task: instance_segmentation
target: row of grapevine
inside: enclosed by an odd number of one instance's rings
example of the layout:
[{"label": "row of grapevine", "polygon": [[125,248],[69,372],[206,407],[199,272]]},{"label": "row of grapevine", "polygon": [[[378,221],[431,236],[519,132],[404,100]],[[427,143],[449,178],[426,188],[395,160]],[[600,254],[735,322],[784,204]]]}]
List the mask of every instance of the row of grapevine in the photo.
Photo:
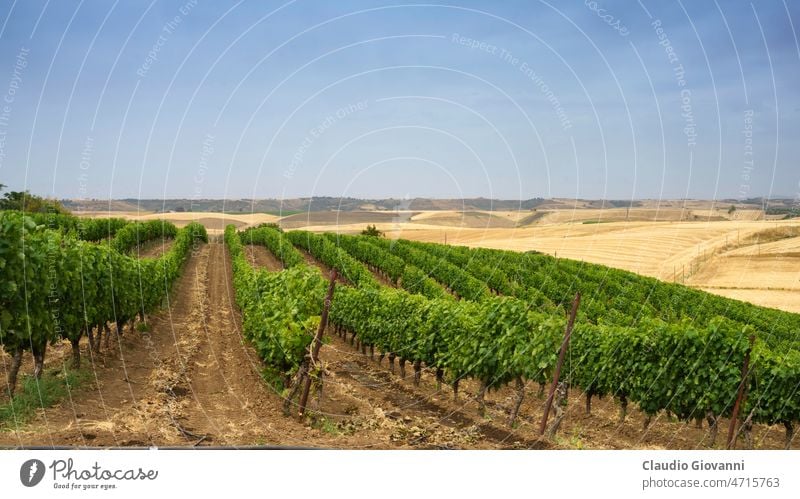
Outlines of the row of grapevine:
[{"label": "row of grapevine", "polygon": [[402,259],[379,246],[371,244],[358,237],[326,233],[325,236],[338,245],[358,260],[370,266],[376,271],[382,273],[396,285],[413,294],[420,294],[428,298],[445,299],[453,297],[434,280],[417,267],[407,263]]},{"label": "row of grapevine", "polygon": [[[741,373],[741,365],[751,327],[738,320],[714,316],[703,322],[684,318],[667,322],[654,313],[623,322],[629,326],[608,324],[608,309],[598,306],[600,325],[579,324],[571,347],[568,368],[568,382],[588,393],[588,397],[611,394],[623,403],[634,402],[648,415],[666,411],[683,419],[711,416],[730,416]],[[516,327],[531,331],[537,327],[525,319],[525,313],[535,302],[496,298],[471,305],[498,308],[463,311],[464,302],[446,307],[453,324],[448,332],[464,330],[463,313],[475,319],[474,328],[463,341],[449,342],[446,334],[425,327],[426,310],[435,300],[409,301],[399,297],[383,299],[371,291],[353,292],[342,304],[342,292],[334,302],[336,311],[332,316],[342,326],[359,334],[365,342],[404,357],[448,370],[455,379],[464,376],[476,377],[486,384],[505,383],[517,376],[541,382],[553,363],[537,363],[523,354],[524,363],[513,368],[504,367],[502,376],[486,366],[510,366],[515,350],[501,351],[501,345],[522,343],[543,344],[513,334]],[[764,342],[757,341],[746,412],[753,422],[790,424],[800,420],[800,365],[798,352],[779,353]],[[541,286],[552,270],[571,275],[573,283],[556,289],[565,294],[589,283],[599,305],[619,302],[620,287],[628,286],[633,274],[626,275],[622,285],[597,271],[603,267],[563,261],[538,255],[521,255],[522,259],[534,257],[536,268],[529,264],[511,274],[518,276],[532,271]],[[476,277],[485,277],[490,268],[486,259],[469,255],[472,251],[491,255],[492,251],[458,249],[449,255],[452,264],[471,271]],[[430,244],[404,242],[439,258],[446,258],[451,248]],[[375,245],[375,238],[338,236],[339,245],[348,248],[364,239]],[[563,324],[560,313],[541,318]],[[418,345],[436,345],[442,350],[418,349]],[[550,348],[550,359],[554,361],[557,348]],[[549,337],[552,343],[557,328],[552,328]],[[393,244],[384,240],[376,243],[384,247]],[[466,256],[482,264],[472,266]],[[513,252],[507,262],[521,257]],[[564,303],[567,296],[554,296]],[[628,317],[624,309],[617,315]],[[505,316],[500,312],[515,310]],[[391,296],[393,290],[382,290]]]},{"label": "row of grapevine", "polygon": [[276,228],[268,226],[250,228],[243,231],[240,236],[243,241],[249,244],[255,244],[264,246],[274,255],[279,259],[285,268],[293,267],[304,263],[304,258],[281,231]]},{"label": "row of grapevine", "polygon": [[285,234],[288,239],[295,245],[305,250],[314,257],[329,267],[336,268],[344,278],[357,287],[378,287],[379,283],[368,269],[360,262],[351,256],[344,250],[323,236],[304,231],[293,231]]},{"label": "row of grapevine", "polygon": [[478,301],[489,298],[493,295],[485,283],[477,279],[464,270],[453,264],[433,256],[410,245],[407,241],[399,240],[389,240],[373,237],[364,237],[368,242],[394,254],[425,272],[462,298],[467,300]]},{"label": "row of grapevine", "polygon": [[[457,303],[437,285],[432,285],[441,292],[433,299],[379,286],[364,266],[324,237],[305,232],[288,232],[288,238],[324,263],[341,271],[357,287],[343,287],[338,290],[331,311],[331,323],[358,334],[360,341],[413,362],[419,367],[422,363],[450,372],[454,379],[473,377],[480,379],[487,386],[498,386],[516,377],[544,378],[546,369],[554,363],[554,348],[542,348],[537,351],[548,360],[539,360],[534,372],[527,360],[526,352],[536,347],[536,338],[547,339],[551,344],[558,339],[558,330],[564,326],[550,320],[549,335],[535,335],[547,317],[525,309],[525,305],[518,300],[500,298],[480,304],[469,302]],[[234,259],[234,276],[237,295],[244,294],[240,303],[247,324],[252,315],[253,331],[265,334],[259,339],[251,338],[267,363],[284,371],[297,368],[312,337],[313,328],[304,322],[318,314],[324,290],[324,280],[318,272],[308,275],[310,271],[304,266],[305,279],[290,282],[286,272],[255,271],[241,255],[240,239],[231,226],[225,234]],[[519,323],[505,331],[505,342],[495,342],[496,330],[512,321]],[[263,310],[276,310],[288,296],[286,312],[267,317]],[[303,285],[315,279],[316,294]],[[266,284],[255,293],[258,275]],[[404,271],[396,268],[394,278],[403,279]],[[390,258],[397,258],[377,247],[367,244]],[[285,320],[283,324],[265,323],[277,318]],[[270,283],[274,283],[278,289],[272,297]],[[274,252],[279,248],[275,243],[266,246]],[[529,320],[520,325],[520,313]],[[286,344],[295,345],[296,349],[287,348]],[[249,238],[252,231],[242,233]],[[255,243],[264,241],[256,236]]]},{"label": "row of grapevine", "polygon": [[129,221],[119,218],[84,218],[62,213],[25,213],[38,225],[42,225],[47,228],[67,233],[72,233],[77,238],[82,240],[96,242],[113,237],[117,231],[130,223]]},{"label": "row of grapevine", "polygon": [[167,221],[161,220],[153,220],[142,222],[132,222],[118,218],[101,218],[95,219],[81,218],[66,214],[34,213],[36,214],[26,214],[37,226],[58,231],[71,237],[85,241],[98,242],[108,239],[112,249],[124,254],[145,242],[157,239],[173,239],[177,234],[177,229],[175,225]]},{"label": "row of grapevine", "polygon": [[465,378],[479,379],[484,387],[497,388],[516,378],[522,378],[543,381],[550,376],[564,325],[563,318],[532,311],[521,301],[511,298],[501,298],[476,302],[430,299],[398,290],[385,288],[371,289],[342,288],[338,290],[331,309],[331,320],[334,325],[356,334],[362,343],[376,346],[382,351],[391,353],[414,363],[416,370],[422,364],[448,372],[453,382]]},{"label": "row of grapevine", "polygon": [[[245,257],[240,236],[232,224],[225,229],[225,241],[231,255],[236,301],[242,313],[244,334],[252,342],[260,356],[270,368],[287,378],[300,366],[318,325],[320,312],[326,288],[325,282],[318,270],[299,262],[278,273],[254,269]],[[249,233],[260,241],[258,233],[265,229]],[[274,239],[264,237],[265,241]],[[284,251],[287,256],[291,251]]]},{"label": "row of grapevine", "polygon": [[[458,246],[445,246],[431,243],[407,242],[411,245],[447,261],[464,267],[465,270],[480,279],[486,278],[493,270],[506,278],[511,284],[505,287],[511,294],[539,305],[557,304],[566,312],[575,293],[579,291],[583,294],[581,317],[595,322],[601,317],[605,317],[608,310],[612,310],[616,313],[619,309],[615,304],[627,306],[631,303],[626,298],[623,288],[608,289],[613,283],[603,280],[596,282],[583,275],[576,274],[574,269],[567,269],[558,259],[542,260],[534,260],[538,255],[525,255],[513,252],[484,249],[474,249]],[[606,293],[616,302],[614,303],[604,299]],[[632,307],[642,307],[639,302]],[[627,325],[633,321],[622,321]],[[626,308],[625,318],[629,317]]]},{"label": "row of grapevine", "polygon": [[[710,417],[713,422],[721,416],[730,417],[741,376],[741,363],[748,346],[747,336],[752,328],[718,317],[702,328],[687,320],[669,324],[659,320],[647,319],[637,328],[613,326],[579,325],[574,332],[568,371],[571,383],[582,388],[588,399],[595,395],[612,395],[620,400],[624,408],[629,400],[634,402],[649,416],[665,410],[683,420]],[[800,420],[800,356],[797,352],[777,353],[758,341],[754,350],[746,405],[743,411],[753,422],[769,424],[782,423],[788,427]]]},{"label": "row of grapevine", "polygon": [[472,256],[467,247],[456,247],[444,245],[408,241],[404,243],[427,252],[441,260],[446,260],[462,269],[488,285],[494,292],[508,296],[523,296],[525,289],[512,279],[501,269],[494,265],[480,261]]},{"label": "row of grapevine", "polygon": [[[593,264],[532,253],[527,254],[501,250],[447,246],[428,243],[406,242],[408,244],[437,256],[446,261],[461,266],[482,279],[487,275],[485,270],[478,272],[477,268],[494,268],[525,289],[542,293],[555,303],[560,303],[566,308],[575,291],[580,291],[586,299],[582,308],[582,315],[593,322],[622,325],[634,325],[641,319],[658,318],[670,323],[688,318],[700,324],[707,324],[719,316],[754,327],[758,336],[773,347],[797,349],[800,344],[800,315],[763,307],[719,296],[673,283],[668,283],[621,270]],[[473,267],[474,261],[481,267]]]},{"label": "row of grapevine", "polygon": [[117,231],[115,236],[111,241],[111,248],[121,253],[127,253],[138,247],[145,242],[158,239],[173,239],[177,234],[177,228],[172,223],[161,220],[153,220],[144,222],[132,222]]},{"label": "row of grapevine", "polygon": [[[477,301],[431,298],[397,289],[374,286],[368,279],[365,285],[338,288],[330,312],[331,324],[338,330],[355,334],[363,345],[375,346],[383,353],[412,363],[418,374],[423,364],[447,374],[457,391],[458,379],[471,378],[481,381],[482,392],[516,380],[519,387],[524,379],[542,383],[551,378],[566,319],[561,312],[513,297],[492,297]],[[730,416],[751,328],[737,321],[719,317],[703,323],[687,320],[666,322],[656,317],[641,317],[632,325],[579,322],[574,333],[563,380],[592,396],[614,395],[624,406],[633,402],[649,415],[664,410],[682,419]],[[284,273],[265,273],[267,291],[281,285],[280,296],[267,295],[263,300],[253,291],[248,305],[263,316],[266,310],[277,310],[286,295],[293,305],[274,315],[286,318],[284,323],[259,319],[255,331],[294,332],[291,341],[274,335],[262,337],[262,349],[275,349],[279,354],[261,354],[286,369],[296,368],[311,340],[324,293],[324,278],[314,271],[293,282]],[[745,410],[753,422],[791,424],[800,420],[800,359],[796,352],[778,353],[759,340],[753,353],[753,367]],[[382,249],[390,243],[369,238],[328,235],[327,242],[337,242],[353,256],[397,278],[402,264],[388,251],[372,253],[367,246]],[[291,233],[287,236],[295,243],[321,255],[324,244],[308,233]],[[327,264],[339,268],[342,259],[327,247]],[[540,275],[547,265],[559,265],[563,262],[538,261]],[[253,289],[256,285],[239,283],[236,288]],[[246,260],[237,264],[249,270]],[[260,310],[254,303],[266,303]],[[294,350],[283,345],[297,345]]]},{"label": "row of grapevine", "polygon": [[[465,378],[478,379],[484,387],[497,388],[515,379],[544,382],[551,377],[564,327],[564,317],[533,312],[520,300],[502,297],[477,303],[433,300],[391,289],[363,289],[343,288],[338,291],[331,310],[331,323],[356,334],[362,342],[411,361],[417,370],[421,363],[448,372],[453,382]],[[746,335],[733,322],[720,319],[702,330],[689,323],[669,324],[654,319],[636,328],[613,326],[579,325],[574,333],[565,377],[572,386],[592,396],[613,395],[626,406],[629,401],[637,404],[643,412],[653,415],[664,410],[684,420],[708,416],[730,416],[741,374],[741,364],[747,345]],[[778,360],[773,352],[759,345],[746,411],[753,414],[752,421],[770,424],[800,422],[800,405],[797,401],[800,378],[800,358],[793,353]]]},{"label": "row of grapevine", "polygon": [[38,225],[30,218],[17,213],[5,212],[0,215],[0,266],[3,270],[3,279],[0,285],[0,345],[15,358],[9,376],[9,385],[13,391],[22,354],[26,349],[33,352],[35,364],[35,375],[40,375],[47,345],[61,339],[71,340],[76,363],[80,362],[78,342],[85,333],[91,336],[95,326],[99,334],[111,322],[116,324],[120,333],[124,324],[160,305],[195,243],[208,240],[204,227],[193,223],[179,231],[172,249],[157,259],[140,260],[123,255],[104,244],[95,244],[76,239],[70,235]]}]

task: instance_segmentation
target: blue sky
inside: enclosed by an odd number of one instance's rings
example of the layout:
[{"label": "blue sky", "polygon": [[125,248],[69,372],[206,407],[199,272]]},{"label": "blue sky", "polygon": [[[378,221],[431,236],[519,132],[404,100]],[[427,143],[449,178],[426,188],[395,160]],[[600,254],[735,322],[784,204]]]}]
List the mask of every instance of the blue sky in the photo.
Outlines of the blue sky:
[{"label": "blue sky", "polygon": [[799,196],[800,60],[798,4],[779,1],[665,1],[465,2],[413,4],[390,1],[209,2],[203,1],[2,1],[0,11],[0,184],[62,198],[254,198],[322,195],[379,198],[387,197],[604,198],[742,198],[752,196]]}]

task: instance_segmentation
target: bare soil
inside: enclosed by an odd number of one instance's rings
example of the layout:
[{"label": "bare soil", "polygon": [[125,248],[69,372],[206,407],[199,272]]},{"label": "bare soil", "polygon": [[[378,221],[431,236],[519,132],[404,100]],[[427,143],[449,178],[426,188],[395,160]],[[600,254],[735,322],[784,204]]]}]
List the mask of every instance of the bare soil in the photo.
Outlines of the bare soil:
[{"label": "bare soil", "polygon": [[138,256],[140,258],[157,258],[171,249],[174,243],[174,238],[166,239],[158,238],[145,242],[132,250],[131,254]]},{"label": "bare soil", "polygon": [[261,268],[265,268],[270,271],[279,271],[283,269],[283,265],[271,252],[261,245],[244,245],[244,251],[247,259],[253,267]]},{"label": "bare soil", "polygon": [[[362,353],[337,336],[330,334],[319,355],[325,366],[322,396],[313,407],[318,417],[324,418],[336,433],[360,435],[369,439],[368,448],[401,448],[405,447],[428,448],[548,448],[550,444],[530,435],[522,435],[506,427],[503,422],[495,422],[481,418],[475,411],[466,409],[467,402],[453,403],[450,389],[446,387],[439,392],[434,385],[417,388],[412,385],[413,369],[410,363],[406,363],[406,379],[390,372],[388,358],[379,365],[377,351],[374,358]],[[395,360],[395,373],[399,372],[398,362]]]}]

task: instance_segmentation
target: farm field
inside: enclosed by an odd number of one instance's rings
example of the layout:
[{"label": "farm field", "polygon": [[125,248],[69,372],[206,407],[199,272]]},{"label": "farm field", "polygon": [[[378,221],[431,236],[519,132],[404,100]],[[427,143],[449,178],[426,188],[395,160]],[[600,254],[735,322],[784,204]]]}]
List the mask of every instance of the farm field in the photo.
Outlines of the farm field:
[{"label": "farm field", "polygon": [[[289,250],[275,245],[277,230],[262,241],[247,241],[248,232],[242,233],[241,266],[232,247],[230,231],[262,223],[258,217],[238,219],[222,237],[213,232],[229,219],[198,212],[201,221],[212,219],[209,243],[197,246],[186,258],[183,269],[159,308],[131,322],[131,331],[119,336],[107,332],[105,348],[97,349],[82,338],[80,346],[89,380],[50,407],[38,410],[29,421],[6,422],[0,432],[0,445],[136,446],[269,445],[357,448],[698,448],[712,445],[709,424],[686,423],[665,411],[647,415],[632,403],[623,421],[618,399],[594,396],[591,414],[585,411],[586,390],[576,387],[565,398],[563,423],[556,438],[541,441],[537,430],[543,402],[534,378],[523,382],[527,396],[519,402],[517,420],[510,427],[506,421],[517,405],[518,388],[504,383],[489,388],[470,375],[460,383],[457,401],[447,379],[442,387],[431,361],[421,362],[418,381],[410,363],[382,358],[361,332],[348,334],[335,311],[320,353],[325,376],[322,390],[311,394],[311,419],[303,422],[283,415],[284,392],[269,368],[265,372],[266,338],[252,337],[252,329],[269,330],[268,323],[252,323],[253,311],[240,301],[241,284],[264,272],[262,291],[273,285],[280,300],[292,299],[292,285],[309,286],[343,263],[304,241],[304,232],[287,232]],[[665,266],[682,264],[694,270],[684,278],[687,284],[721,294],[742,292],[756,304],[764,292],[785,294],[771,298],[791,311],[798,268],[791,259],[797,258],[796,224],[780,223],[778,236],[775,222],[625,222],[594,224],[543,224],[534,228],[482,229],[431,227],[433,215],[405,224],[402,230],[387,230],[387,238],[441,242],[446,231],[448,243],[473,247],[531,249],[573,259],[602,263],[667,280]],[[338,282],[340,301],[372,282],[393,294],[408,286],[372,264],[352,275],[355,263]],[[435,270],[427,288],[407,288],[411,293],[459,304],[486,298],[469,298],[470,288],[449,287]],[[755,448],[782,448],[786,444],[783,425],[754,424],[750,437]],[[142,259],[160,258],[172,251],[175,236],[150,240],[125,250]],[[57,377],[74,352],[67,341],[59,341],[48,351],[43,371]],[[735,280],[734,268],[743,264],[737,258],[751,263],[750,274],[763,276],[762,281],[749,276],[746,287]],[[302,303],[318,308],[322,300],[310,287]],[[176,226],[194,219],[175,213]],[[397,255],[418,265],[419,254]],[[20,372],[29,373],[32,367],[27,355]],[[783,266],[769,265],[769,258],[788,260]],[[728,420],[722,413],[717,425],[726,429]],[[9,356],[3,353],[3,366],[9,366]]]},{"label": "farm field", "polygon": [[[226,224],[244,228],[264,223],[278,223],[285,228],[317,232],[336,231],[353,234],[360,232],[366,224],[373,224],[390,238],[396,238],[519,251],[535,250],[552,255],[615,267],[671,282],[679,282],[716,294],[788,311],[800,313],[800,237],[789,237],[776,241],[754,244],[756,235],[777,229],[800,230],[798,221],[764,220],[761,210],[740,209],[732,214],[721,208],[710,209],[708,202],[688,202],[679,206],[677,202],[663,201],[657,206],[647,202],[642,208],[617,208],[601,209],[582,207],[538,210],[543,215],[532,221],[529,211],[464,212],[448,211],[346,212],[300,213],[281,218],[267,214],[175,213],[137,215],[133,212],[94,212],[81,214],[87,216],[119,216],[133,220],[164,219],[181,226],[193,220],[205,225],[210,234],[221,235]],[[682,214],[691,213],[691,221],[681,221]]]},{"label": "farm field", "polygon": [[[718,294],[800,314],[800,237],[794,236],[781,241],[757,245],[746,239],[777,228],[800,228],[799,222],[725,221],[720,222],[621,222],[597,224],[560,224],[508,231],[472,229],[448,230],[441,228],[403,228],[397,231],[386,227],[387,237],[400,237],[415,240],[440,243],[447,239],[448,244],[462,244],[468,246],[524,251],[535,250],[555,256],[611,266],[671,282],[680,282]],[[744,247],[737,248],[737,238]]]}]

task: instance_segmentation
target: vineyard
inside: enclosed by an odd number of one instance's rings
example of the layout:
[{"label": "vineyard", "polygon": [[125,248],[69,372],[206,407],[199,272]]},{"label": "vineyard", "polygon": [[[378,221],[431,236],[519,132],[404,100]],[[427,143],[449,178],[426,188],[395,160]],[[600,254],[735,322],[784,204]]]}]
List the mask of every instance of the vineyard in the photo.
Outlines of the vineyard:
[{"label": "vineyard", "polygon": [[[402,411],[435,417],[460,436],[458,446],[472,446],[477,431],[502,448],[521,438],[523,447],[539,446],[528,429],[536,425],[549,390],[555,415],[546,433],[553,439],[570,403],[580,396],[582,414],[613,411],[617,429],[636,411],[643,416],[644,432],[658,419],[707,425],[712,443],[723,423],[738,415],[745,446],[751,447],[755,430],[779,425],[784,447],[791,448],[800,416],[800,316],[729,299],[607,267],[543,255],[359,236],[282,230],[272,225],[240,230],[228,225],[221,240],[210,241],[203,226],[194,222],[181,229],[162,221],[136,222],[3,212],[0,216],[0,265],[5,277],[0,288],[0,342],[10,361],[7,390],[13,395],[24,357],[33,356],[33,378],[41,377],[48,346],[68,345],[72,367],[81,366],[81,348],[113,366],[118,353],[124,379],[97,377],[106,386],[101,405],[117,403],[125,414],[131,400],[118,392],[142,384],[138,396],[157,411],[131,414],[131,419],[166,418],[168,430],[148,431],[122,442],[158,441],[171,432],[189,443],[236,442],[276,425],[295,437],[291,444],[348,445],[336,440],[310,440],[309,428],[285,416],[304,411],[303,380],[314,387],[309,410],[311,425],[319,425],[355,410],[364,397],[378,397],[374,411],[380,423],[341,421],[334,431],[354,432],[353,423],[368,435],[386,424],[381,405],[396,407],[392,414],[403,425]],[[324,307],[331,269],[339,273],[328,310]],[[407,442],[425,442],[424,428],[405,438]],[[141,248],[158,242],[163,250],[150,255]],[[160,357],[151,362],[153,352],[136,346],[146,340]],[[224,419],[227,436],[209,417]],[[269,267],[256,264],[260,250]],[[71,429],[73,416],[64,414],[65,425]],[[314,336],[325,333],[322,350]]]},{"label": "vineyard", "polygon": [[[800,418],[800,353],[796,347],[800,326],[800,316],[751,305],[610,268],[541,255],[390,240],[373,237],[318,234],[298,231],[283,233],[271,226],[248,230],[240,235],[230,226],[224,234],[234,259],[237,299],[243,310],[246,330],[268,362],[288,380],[303,364],[318,323],[326,279],[316,269],[307,267],[288,243],[300,248],[327,266],[338,270],[350,285],[338,288],[329,315],[333,330],[365,352],[378,350],[381,360],[387,355],[392,368],[397,358],[404,378],[406,362],[414,366],[414,383],[418,383],[424,366],[435,371],[437,381],[451,383],[455,398],[462,380],[477,380],[479,411],[485,411],[485,394],[514,382],[518,398],[508,418],[512,426],[530,381],[544,385],[552,380],[569,308],[576,292],[583,296],[562,377],[565,389],[581,390],[589,412],[593,397],[611,396],[618,401],[622,420],[631,401],[650,418],[662,412],[683,421],[706,419],[715,433],[720,419],[732,417],[746,355],[753,360],[746,374],[742,432],[748,440],[753,423],[785,426],[787,448]],[[242,257],[241,241],[263,245],[281,259],[287,269],[276,273],[254,270]],[[395,287],[379,285],[373,271],[389,279]]]},{"label": "vineyard", "polygon": [[[0,268],[4,269],[4,278],[0,292],[0,344],[13,358],[8,377],[8,393],[14,393],[23,352],[30,351],[35,359],[34,376],[38,378],[41,374],[48,345],[63,339],[72,343],[74,366],[80,366],[80,340],[86,336],[92,349],[100,350],[104,333],[106,349],[112,333],[120,337],[127,323],[132,331],[136,320],[144,321],[146,313],[160,306],[195,243],[208,240],[204,227],[198,224],[191,224],[180,230],[166,222],[128,223],[117,219],[99,220],[85,220],[63,215],[32,217],[12,212],[3,212],[0,216]],[[176,240],[169,252],[156,259],[138,259],[126,254],[135,246],[147,240],[172,237]]]}]

